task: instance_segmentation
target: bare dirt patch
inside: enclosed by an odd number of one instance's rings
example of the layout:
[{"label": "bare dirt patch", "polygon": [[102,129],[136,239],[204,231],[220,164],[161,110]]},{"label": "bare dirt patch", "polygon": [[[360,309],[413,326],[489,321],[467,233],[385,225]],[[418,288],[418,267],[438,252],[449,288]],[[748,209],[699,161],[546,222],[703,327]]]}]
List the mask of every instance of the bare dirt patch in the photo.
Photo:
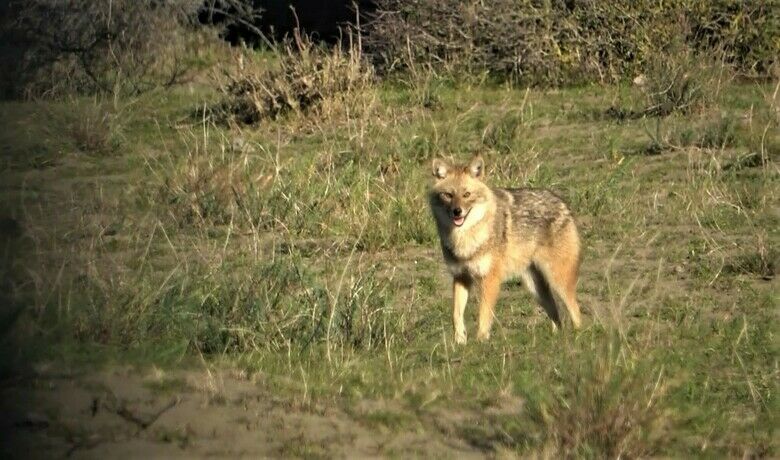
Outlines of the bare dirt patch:
[{"label": "bare dirt patch", "polygon": [[486,454],[457,439],[448,438],[436,427],[427,428],[417,422],[404,426],[373,423],[368,410],[356,410],[350,415],[340,408],[292,400],[274,395],[263,385],[261,377],[251,377],[225,370],[140,371],[127,367],[96,373],[76,374],[50,369],[45,366],[30,376],[4,383],[0,389],[0,397],[5,407],[2,431],[6,436],[1,453],[4,458],[47,458],[56,457],[89,458],[186,458],[209,456],[226,457],[366,457],[382,455],[453,457],[481,457]]}]

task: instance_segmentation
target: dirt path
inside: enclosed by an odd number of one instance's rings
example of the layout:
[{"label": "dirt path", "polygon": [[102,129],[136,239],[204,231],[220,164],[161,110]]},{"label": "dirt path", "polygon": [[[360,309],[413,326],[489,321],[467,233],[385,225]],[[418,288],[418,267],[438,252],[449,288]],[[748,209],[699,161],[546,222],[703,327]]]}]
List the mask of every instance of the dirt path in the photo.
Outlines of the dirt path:
[{"label": "dirt path", "polygon": [[0,395],[4,404],[1,431],[7,438],[2,443],[0,458],[128,458],[259,457],[360,457],[397,456],[478,458],[487,454],[461,440],[447,436],[446,417],[427,429],[423,425],[397,430],[359,420],[361,412],[382,403],[362,405],[351,416],[338,408],[296,403],[269,393],[260,381],[225,371],[148,371],[144,373],[127,368],[90,374],[76,375],[42,369],[33,376],[2,384]]}]

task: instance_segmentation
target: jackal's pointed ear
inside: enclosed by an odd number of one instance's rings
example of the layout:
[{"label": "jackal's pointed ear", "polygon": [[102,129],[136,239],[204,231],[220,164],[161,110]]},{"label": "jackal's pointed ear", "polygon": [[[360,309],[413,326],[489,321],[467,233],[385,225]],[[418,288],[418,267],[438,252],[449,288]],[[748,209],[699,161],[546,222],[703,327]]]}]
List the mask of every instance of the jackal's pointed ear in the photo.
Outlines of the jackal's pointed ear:
[{"label": "jackal's pointed ear", "polygon": [[484,160],[479,154],[472,159],[467,168],[468,173],[475,178],[482,178],[484,174]]},{"label": "jackal's pointed ear", "polygon": [[440,179],[444,179],[447,175],[451,167],[445,160],[436,158],[432,163],[432,173],[435,178]]}]

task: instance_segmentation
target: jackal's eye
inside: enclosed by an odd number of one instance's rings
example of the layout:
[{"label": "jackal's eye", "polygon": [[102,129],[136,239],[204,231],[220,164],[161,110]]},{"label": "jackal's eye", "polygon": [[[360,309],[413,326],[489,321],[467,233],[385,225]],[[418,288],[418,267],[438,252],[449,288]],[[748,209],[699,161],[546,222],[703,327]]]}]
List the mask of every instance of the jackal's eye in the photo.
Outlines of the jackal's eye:
[{"label": "jackal's eye", "polygon": [[466,191],[463,195],[464,198],[466,198],[470,197],[471,193],[467,191],[467,193]]},{"label": "jackal's eye", "polygon": [[450,201],[452,198],[452,194],[446,192],[442,192],[441,194],[440,192],[440,198],[444,201]]}]

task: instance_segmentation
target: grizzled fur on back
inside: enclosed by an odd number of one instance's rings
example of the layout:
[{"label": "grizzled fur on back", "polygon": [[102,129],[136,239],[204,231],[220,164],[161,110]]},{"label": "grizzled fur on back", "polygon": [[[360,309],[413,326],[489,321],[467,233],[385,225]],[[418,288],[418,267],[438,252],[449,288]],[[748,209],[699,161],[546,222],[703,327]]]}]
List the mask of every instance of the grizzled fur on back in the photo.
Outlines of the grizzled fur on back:
[{"label": "grizzled fur on back", "polygon": [[[556,236],[568,227],[574,225],[574,219],[570,210],[564,201],[557,195],[551,191],[543,189],[513,188],[509,189],[493,189],[498,200],[505,200],[511,212],[505,213],[505,221],[511,228],[510,237],[527,239],[531,238],[543,244],[552,244]],[[507,223],[507,214],[509,218]]]}]

